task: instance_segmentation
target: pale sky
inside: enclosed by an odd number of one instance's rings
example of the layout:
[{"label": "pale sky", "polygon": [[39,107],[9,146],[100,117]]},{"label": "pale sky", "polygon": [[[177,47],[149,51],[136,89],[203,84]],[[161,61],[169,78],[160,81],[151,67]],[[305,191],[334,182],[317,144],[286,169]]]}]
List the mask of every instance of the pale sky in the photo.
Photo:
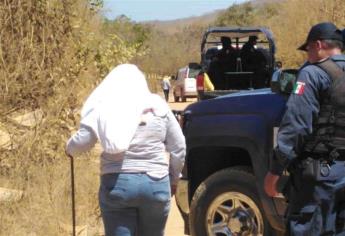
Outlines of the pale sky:
[{"label": "pale sky", "polygon": [[110,19],[113,19],[120,15],[125,15],[134,21],[138,22],[152,20],[170,20],[184,18],[192,16],[199,16],[203,14],[211,12],[215,10],[221,9],[225,9],[229,7],[235,3],[241,3],[246,0],[104,0],[105,4],[104,11],[105,16]]}]

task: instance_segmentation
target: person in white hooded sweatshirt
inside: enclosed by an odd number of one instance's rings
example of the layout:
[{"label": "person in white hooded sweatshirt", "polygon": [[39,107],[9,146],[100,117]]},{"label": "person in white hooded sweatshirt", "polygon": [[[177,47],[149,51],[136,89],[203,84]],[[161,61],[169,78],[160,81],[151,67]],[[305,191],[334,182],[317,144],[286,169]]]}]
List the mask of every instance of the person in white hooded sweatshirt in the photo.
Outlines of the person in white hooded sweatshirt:
[{"label": "person in white hooded sweatshirt", "polygon": [[[99,200],[106,236],[163,236],[166,222],[170,207],[170,199],[175,190],[184,162],[186,149],[184,137],[177,121],[165,101],[157,95],[151,93],[148,88],[144,74],[134,65],[128,64],[123,64],[114,68],[91,94],[86,101],[81,112],[80,128],[68,141],[66,147],[66,153],[71,156],[75,156],[92,148],[99,139],[103,149],[100,165],[101,178],[99,193]],[[167,158],[166,151],[170,153],[170,159]]]}]

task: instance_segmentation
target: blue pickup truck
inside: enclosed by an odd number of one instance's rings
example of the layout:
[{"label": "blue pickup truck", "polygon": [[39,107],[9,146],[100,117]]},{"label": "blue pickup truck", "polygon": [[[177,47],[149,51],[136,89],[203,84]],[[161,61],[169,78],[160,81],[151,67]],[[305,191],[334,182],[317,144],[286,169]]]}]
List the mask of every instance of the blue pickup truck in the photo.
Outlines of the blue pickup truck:
[{"label": "blue pickup truck", "polygon": [[[186,162],[176,194],[176,201],[185,222],[185,233],[197,236],[247,235],[278,235],[284,231],[283,216],[286,206],[285,200],[283,196],[271,198],[266,195],[263,188],[264,177],[268,170],[270,157],[275,143],[276,132],[285,110],[285,105],[295,79],[296,70],[284,70],[279,73],[274,73],[270,84],[270,88],[242,91],[195,103],[188,106],[183,113],[182,127],[186,138],[187,150]],[[281,188],[288,177],[286,172],[279,184]]]}]

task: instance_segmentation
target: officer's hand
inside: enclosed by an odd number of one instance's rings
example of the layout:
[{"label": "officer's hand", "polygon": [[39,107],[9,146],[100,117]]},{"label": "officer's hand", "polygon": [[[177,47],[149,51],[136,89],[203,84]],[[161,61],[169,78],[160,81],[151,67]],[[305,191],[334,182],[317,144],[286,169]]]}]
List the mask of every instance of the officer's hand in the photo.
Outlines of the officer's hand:
[{"label": "officer's hand", "polygon": [[277,188],[276,188],[278,180],[280,179],[280,176],[272,174],[271,172],[268,172],[265,178],[264,183],[264,188],[267,195],[271,197],[275,197],[276,196],[280,194],[277,192]]}]

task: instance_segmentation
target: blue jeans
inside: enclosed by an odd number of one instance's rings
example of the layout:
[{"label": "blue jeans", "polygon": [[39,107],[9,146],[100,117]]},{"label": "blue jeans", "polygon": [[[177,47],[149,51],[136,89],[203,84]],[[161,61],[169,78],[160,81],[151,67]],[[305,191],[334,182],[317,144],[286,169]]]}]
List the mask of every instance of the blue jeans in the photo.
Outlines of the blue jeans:
[{"label": "blue jeans", "polygon": [[127,173],[114,173],[101,176],[101,182],[99,194],[99,202],[103,220],[106,236],[163,236],[165,226],[170,208],[170,188],[169,175],[159,180],[152,178],[145,174]]}]

